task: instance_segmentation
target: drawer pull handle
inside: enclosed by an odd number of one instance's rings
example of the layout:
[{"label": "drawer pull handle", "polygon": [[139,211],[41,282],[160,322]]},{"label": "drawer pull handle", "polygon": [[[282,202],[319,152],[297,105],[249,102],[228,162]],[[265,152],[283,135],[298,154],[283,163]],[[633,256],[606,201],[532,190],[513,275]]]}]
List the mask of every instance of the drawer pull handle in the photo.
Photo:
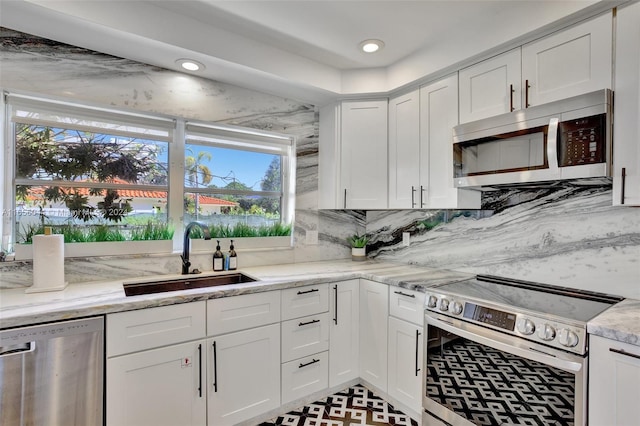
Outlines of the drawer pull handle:
[{"label": "drawer pull handle", "polygon": [[312,361],[307,363],[300,363],[299,368],[301,368],[320,362],[320,360],[318,359],[312,359]]},{"label": "drawer pull handle", "polygon": [[318,292],[320,290],[318,289],[310,289],[312,290],[302,291],[298,291],[297,294],[299,295],[306,294],[314,292]]},{"label": "drawer pull handle", "polygon": [[633,354],[621,349],[610,348],[609,351],[623,355],[638,359],[640,359],[640,355]]},{"label": "drawer pull handle", "polygon": [[312,324],[320,322],[320,320],[319,319],[315,319],[307,322],[301,322],[300,321],[299,326],[303,326]]},{"label": "drawer pull handle", "polygon": [[415,295],[411,294],[404,293],[401,291],[394,291],[394,293],[400,295],[408,297],[415,298]]}]

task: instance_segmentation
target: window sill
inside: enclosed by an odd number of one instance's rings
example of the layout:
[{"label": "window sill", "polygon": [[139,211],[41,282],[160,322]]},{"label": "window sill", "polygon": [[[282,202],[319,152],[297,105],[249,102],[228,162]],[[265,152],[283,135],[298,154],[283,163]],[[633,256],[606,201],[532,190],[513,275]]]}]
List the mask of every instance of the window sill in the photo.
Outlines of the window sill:
[{"label": "window sill", "polygon": [[[161,253],[168,254],[172,253],[172,240],[158,240],[154,241],[128,241],[106,242],[68,243],[64,243],[64,254],[65,258],[122,255],[153,254],[157,254]],[[33,259],[33,244],[16,244],[15,249],[15,260],[29,260]]]},{"label": "window sill", "polygon": [[276,237],[251,237],[217,238],[213,237],[209,241],[201,239],[197,239],[191,240],[191,251],[196,253],[201,252],[214,253],[218,239],[220,242],[221,250],[226,253],[229,250],[231,238],[234,242],[234,248],[237,250],[252,250],[263,249],[292,248],[292,236],[278,236]]}]

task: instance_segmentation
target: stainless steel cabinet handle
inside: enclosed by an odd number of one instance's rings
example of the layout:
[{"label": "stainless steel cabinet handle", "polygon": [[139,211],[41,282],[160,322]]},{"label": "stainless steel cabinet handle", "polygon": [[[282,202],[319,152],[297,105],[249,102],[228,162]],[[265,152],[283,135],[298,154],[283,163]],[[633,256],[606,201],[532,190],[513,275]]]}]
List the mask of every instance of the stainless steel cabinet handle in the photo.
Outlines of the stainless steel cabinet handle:
[{"label": "stainless steel cabinet handle", "polygon": [[320,320],[319,319],[315,319],[307,322],[300,322],[298,326],[300,326],[299,327],[308,325],[320,322]]},{"label": "stainless steel cabinet handle", "polygon": [[15,355],[22,354],[22,353],[31,352],[35,350],[35,340],[21,345],[11,345],[3,347],[0,347],[0,357]]},{"label": "stainless steel cabinet handle", "polygon": [[416,205],[415,200],[415,196],[416,190],[414,186],[412,186],[411,189],[411,206],[413,209]]},{"label": "stainless steel cabinet handle", "polygon": [[202,344],[198,344],[199,370],[199,384],[198,389],[200,399],[202,396]]},{"label": "stainless steel cabinet handle", "polygon": [[416,330],[416,342],[415,361],[415,376],[418,377],[418,374],[420,370],[419,365],[419,337],[421,334],[419,330]]},{"label": "stainless steel cabinet handle", "polygon": [[411,294],[404,293],[401,291],[394,291],[394,293],[400,295],[408,297],[415,298],[415,295]]},{"label": "stainless steel cabinet handle", "polygon": [[627,352],[624,350],[620,349],[610,348],[609,351],[612,352],[626,356],[632,357],[633,358],[640,359],[640,355],[638,355],[631,353]]},{"label": "stainless steel cabinet handle", "polygon": [[335,297],[334,316],[333,320],[336,325],[337,325],[338,321],[337,320],[338,302],[338,289],[337,285],[334,285]]},{"label": "stainless steel cabinet handle", "polygon": [[302,368],[316,363],[321,361],[317,359],[312,359],[312,361],[307,363],[300,363],[298,368]]},{"label": "stainless steel cabinet handle", "polygon": [[513,84],[510,84],[509,88],[510,102],[510,106],[509,108],[510,112],[515,110],[514,109],[513,97],[514,91]]},{"label": "stainless steel cabinet handle", "polygon": [[214,375],[213,384],[214,392],[217,392],[218,388],[217,381],[217,354],[216,343],[214,340],[213,345],[213,365]]},{"label": "stainless steel cabinet handle", "polygon": [[297,294],[298,295],[306,294],[314,292],[318,292],[320,290],[318,289],[310,289],[312,290],[304,291],[298,291]]},{"label": "stainless steel cabinet handle", "polygon": [[622,168],[621,175],[621,197],[620,204],[622,204],[622,206],[625,202],[625,196],[626,176],[626,168]]}]

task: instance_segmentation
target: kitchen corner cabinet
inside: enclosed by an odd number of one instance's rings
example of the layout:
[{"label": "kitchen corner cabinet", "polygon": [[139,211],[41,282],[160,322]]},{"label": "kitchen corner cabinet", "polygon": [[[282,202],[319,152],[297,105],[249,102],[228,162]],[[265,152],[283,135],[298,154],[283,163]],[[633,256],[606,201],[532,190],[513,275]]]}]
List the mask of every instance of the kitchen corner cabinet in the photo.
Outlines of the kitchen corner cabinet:
[{"label": "kitchen corner cabinet", "polygon": [[597,336],[589,335],[589,426],[640,426],[640,418],[638,414],[638,408],[640,401],[640,346],[631,345]]},{"label": "kitchen corner cabinet", "polygon": [[640,42],[640,3],[636,2],[618,9],[616,29],[615,106],[614,135],[615,148],[613,154],[613,205],[640,206]]},{"label": "kitchen corner cabinet", "polygon": [[362,279],[360,279],[360,310],[359,314],[360,325],[359,348],[360,377],[383,392],[387,392],[387,326],[389,306],[388,297],[388,285]]},{"label": "kitchen corner cabinet", "polygon": [[331,293],[330,306],[331,322],[330,326],[329,369],[329,386],[334,387],[359,377],[359,332],[360,327],[359,310],[359,278],[330,284]]},{"label": "kitchen corner cabinet", "polygon": [[325,107],[320,110],[319,148],[320,152],[319,173],[319,208],[334,209],[387,209],[387,175],[388,103],[388,99],[383,100],[347,101]]},{"label": "kitchen corner cabinet", "polygon": [[612,11],[603,14],[552,34],[459,71],[460,87],[460,122],[465,123],[527,107],[546,103],[586,93],[604,88],[610,88],[612,80]]}]

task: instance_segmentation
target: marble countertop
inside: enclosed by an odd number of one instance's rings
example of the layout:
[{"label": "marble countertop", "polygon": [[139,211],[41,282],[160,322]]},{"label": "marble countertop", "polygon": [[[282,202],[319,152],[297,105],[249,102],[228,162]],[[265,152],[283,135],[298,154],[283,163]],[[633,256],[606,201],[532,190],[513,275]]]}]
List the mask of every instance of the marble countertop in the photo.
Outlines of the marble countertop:
[{"label": "marble countertop", "polygon": [[[127,297],[124,293],[122,280],[71,284],[61,291],[25,294],[24,288],[8,289],[0,290],[0,328],[7,328],[60,320],[161,306],[300,286],[358,278],[363,278],[400,287],[419,291],[425,288],[468,278],[474,275],[464,273],[379,261],[354,262],[350,260],[340,260],[243,268],[241,271],[259,280],[255,282],[197,289]],[[169,279],[182,277],[178,275],[165,275],[161,277],[141,277],[145,281],[161,278]],[[201,276],[215,274],[204,272]]]},{"label": "marble countertop", "polygon": [[588,333],[630,344],[640,346],[640,300],[631,299],[627,299],[618,303],[593,319],[587,323],[587,329]]}]

